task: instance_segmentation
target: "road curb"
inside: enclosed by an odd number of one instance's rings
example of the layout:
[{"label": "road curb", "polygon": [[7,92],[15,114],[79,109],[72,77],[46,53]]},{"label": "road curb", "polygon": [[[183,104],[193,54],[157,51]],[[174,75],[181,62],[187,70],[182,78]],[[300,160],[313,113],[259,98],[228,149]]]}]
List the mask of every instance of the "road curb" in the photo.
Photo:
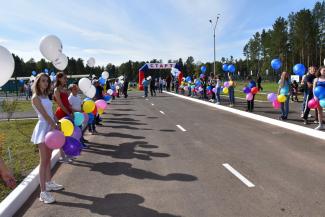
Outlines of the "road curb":
[{"label": "road curb", "polygon": [[323,140],[325,140],[325,132],[316,130],[309,128],[290,123],[285,122],[283,121],[277,120],[264,116],[251,113],[232,108],[220,105],[217,105],[213,103],[204,101],[197,99],[173,93],[164,91],[164,93],[188,100],[191,101],[202,104],[212,107],[241,116],[272,125],[279,127],[299,133],[312,137]]},{"label": "road curb", "polygon": [[[0,217],[9,217],[14,215],[22,206],[39,185],[39,166],[37,166],[12,192],[0,203]],[[51,163],[51,169],[55,166],[59,159],[59,150],[55,150],[52,154]]]}]

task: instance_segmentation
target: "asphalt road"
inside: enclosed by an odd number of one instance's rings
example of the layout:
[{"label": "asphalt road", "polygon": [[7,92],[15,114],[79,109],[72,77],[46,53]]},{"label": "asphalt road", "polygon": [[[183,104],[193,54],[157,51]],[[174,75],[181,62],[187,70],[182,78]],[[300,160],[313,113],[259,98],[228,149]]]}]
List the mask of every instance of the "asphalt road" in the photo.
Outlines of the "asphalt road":
[{"label": "asphalt road", "polygon": [[[57,204],[45,205],[37,200],[37,191],[15,216],[66,216],[71,216],[156,217],[188,216],[197,217],[240,216],[325,216],[325,145],[323,141],[270,125],[262,123],[172,96],[164,94],[146,100],[136,93],[132,93],[128,99],[118,99],[111,104],[103,117],[103,126],[97,128],[99,134],[86,136],[90,141],[90,149],[86,151],[72,164],[58,166],[53,179],[65,186],[65,190],[54,193]],[[247,179],[246,184],[224,166],[230,166]]]}]

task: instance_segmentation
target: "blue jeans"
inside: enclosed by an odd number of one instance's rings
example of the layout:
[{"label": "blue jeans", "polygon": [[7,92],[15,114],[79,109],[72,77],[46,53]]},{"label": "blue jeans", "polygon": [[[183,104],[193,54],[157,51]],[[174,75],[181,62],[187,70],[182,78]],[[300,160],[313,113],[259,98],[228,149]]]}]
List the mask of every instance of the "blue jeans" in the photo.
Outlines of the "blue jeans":
[{"label": "blue jeans", "polygon": [[290,96],[288,95],[286,95],[286,101],[282,103],[281,104],[281,113],[282,117],[283,117],[287,118],[288,116],[289,110],[289,106]]},{"label": "blue jeans", "polygon": [[217,88],[216,97],[216,101],[220,103],[221,99],[220,97],[221,87],[219,87]]},{"label": "blue jeans", "polygon": [[145,85],[144,90],[145,97],[148,97],[148,86],[146,86]]},{"label": "blue jeans", "polygon": [[235,87],[230,87],[228,88],[229,92],[229,100],[230,104],[235,104],[234,88]]},{"label": "blue jeans", "polygon": [[304,96],[302,106],[301,111],[304,112],[306,104],[306,101],[308,96],[308,92],[304,91]]}]

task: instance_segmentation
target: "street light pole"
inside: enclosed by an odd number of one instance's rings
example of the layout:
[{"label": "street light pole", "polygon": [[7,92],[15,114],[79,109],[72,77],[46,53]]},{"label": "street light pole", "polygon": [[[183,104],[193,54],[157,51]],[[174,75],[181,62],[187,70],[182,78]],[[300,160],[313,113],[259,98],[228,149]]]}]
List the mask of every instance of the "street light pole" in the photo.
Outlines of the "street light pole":
[{"label": "street light pole", "polygon": [[[213,34],[214,40],[214,78],[216,75],[216,71],[215,73],[216,68],[215,64],[216,62],[215,47],[215,32],[216,28],[219,18],[220,14],[217,14],[217,18],[215,23],[214,26],[214,36]],[[211,19],[209,21],[213,26],[213,23]]]}]

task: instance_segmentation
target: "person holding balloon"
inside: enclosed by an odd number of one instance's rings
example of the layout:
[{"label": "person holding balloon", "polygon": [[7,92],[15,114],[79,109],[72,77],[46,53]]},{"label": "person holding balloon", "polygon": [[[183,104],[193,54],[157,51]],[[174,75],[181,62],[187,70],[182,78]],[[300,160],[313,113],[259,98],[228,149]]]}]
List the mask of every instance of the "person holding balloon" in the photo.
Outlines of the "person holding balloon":
[{"label": "person holding balloon", "polygon": [[[56,76],[56,80],[54,92],[54,99],[58,106],[55,113],[55,117],[59,120],[63,118],[68,116],[71,120],[73,118],[71,106],[68,99],[69,95],[67,89],[66,91],[67,80],[67,76],[62,72],[58,72]],[[64,151],[61,148],[60,151],[61,155],[60,162],[67,163],[72,162],[72,160],[65,155]]]},{"label": "person holding balloon", "polygon": [[216,84],[215,86],[216,90],[216,94],[215,92],[216,96],[216,104],[219,105],[220,105],[221,101],[220,92],[221,94],[221,81],[222,83],[221,78],[221,76],[219,75],[217,75]]},{"label": "person holding balloon", "polygon": [[52,103],[48,96],[49,94],[51,81],[49,76],[44,73],[39,73],[36,77],[35,81],[32,87],[33,94],[32,99],[32,105],[34,109],[38,115],[38,121],[34,129],[31,140],[39,148],[40,160],[39,172],[41,193],[40,194],[40,201],[43,201],[45,203],[51,203],[55,202],[54,197],[48,191],[55,190],[59,190],[63,188],[63,186],[58,184],[51,180],[51,159],[52,151],[45,143],[45,137],[47,133],[57,128],[54,118],[52,107]]},{"label": "person holding balloon", "polygon": [[325,106],[325,67],[323,66],[317,71],[316,75],[316,79],[314,81],[314,87],[313,91],[315,96],[315,100],[318,101],[317,109],[318,111],[318,117],[319,125],[314,129],[317,130],[321,130],[325,129],[323,123],[323,109]]},{"label": "person holding balloon", "polygon": [[[305,126],[307,123],[308,125],[308,119],[310,111],[310,106],[308,105],[309,101],[313,99],[314,97],[313,88],[314,90],[314,81],[316,77],[315,75],[317,70],[316,67],[312,66],[310,67],[309,68],[309,72],[305,77],[305,88],[306,96],[304,104],[303,117]],[[318,112],[316,108],[315,111],[315,122],[318,123],[317,117],[318,118],[317,112]]]},{"label": "person holding balloon", "polygon": [[252,112],[253,112],[254,108],[254,102],[255,96],[258,90],[258,87],[256,87],[256,83],[252,78],[252,76],[248,76],[247,79],[249,82],[248,87],[250,91],[251,92],[248,92],[246,97],[247,101],[247,110],[245,111]]},{"label": "person holding balloon", "polygon": [[229,85],[228,89],[229,95],[230,108],[231,107],[233,107],[235,103],[235,94],[234,89],[236,85],[235,80],[234,82],[233,76],[229,74],[229,83],[228,81]]},{"label": "person holding balloon", "polygon": [[281,78],[279,82],[278,95],[278,100],[281,104],[281,116],[278,118],[281,120],[285,120],[288,118],[289,110],[289,100],[290,102],[289,92],[291,83],[290,80],[290,76],[288,72],[284,71],[285,72],[282,72]]}]

